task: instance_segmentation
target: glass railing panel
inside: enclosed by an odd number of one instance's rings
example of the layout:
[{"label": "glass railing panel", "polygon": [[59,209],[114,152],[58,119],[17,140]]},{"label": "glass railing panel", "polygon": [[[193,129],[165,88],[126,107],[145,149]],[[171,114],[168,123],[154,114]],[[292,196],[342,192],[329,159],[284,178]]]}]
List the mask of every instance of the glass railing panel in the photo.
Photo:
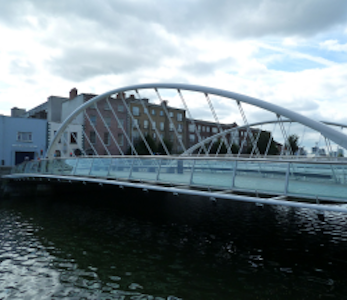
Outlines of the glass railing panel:
[{"label": "glass railing panel", "polygon": [[26,164],[25,173],[37,173],[37,172],[39,161],[33,161],[35,160],[31,161],[30,161]]},{"label": "glass railing panel", "polygon": [[326,164],[301,164],[291,163],[288,187],[288,193],[292,195],[297,195],[327,198],[341,198],[346,199],[347,191],[347,169],[346,165]]},{"label": "glass railing panel", "polygon": [[77,161],[73,175],[78,176],[88,176],[91,170],[92,165],[94,160],[94,158],[79,158]]},{"label": "glass railing panel", "polygon": [[204,186],[214,188],[223,188],[230,189],[232,186],[232,179],[234,171],[234,167],[235,163],[233,161],[213,160],[203,160],[199,159],[201,160],[196,160],[191,184],[193,185]]},{"label": "glass railing panel", "polygon": [[108,175],[109,170],[111,162],[111,158],[94,158],[94,162],[93,162],[90,174],[91,176],[100,177],[107,177]]},{"label": "glass railing panel", "polygon": [[135,160],[134,160],[130,177],[130,179],[133,179],[147,181],[156,181],[158,172],[160,165],[160,159],[153,158],[139,158]]},{"label": "glass railing panel", "polygon": [[284,193],[285,186],[286,176],[288,165],[287,163],[276,162],[242,161],[238,161],[237,163],[235,180],[234,181],[234,187],[237,189],[243,189],[253,191],[277,193]]},{"label": "glass railing panel", "polygon": [[71,159],[67,159],[60,163],[62,164],[61,169],[62,167],[61,175],[73,175],[75,170],[75,167],[77,163],[78,159],[75,158]]},{"label": "glass railing panel", "polygon": [[55,168],[55,164],[57,163],[56,160],[47,160],[46,163],[44,171],[45,169],[45,173],[50,174],[54,174]]},{"label": "glass railing panel", "polygon": [[167,183],[180,184],[185,184],[189,185],[191,178],[191,174],[194,163],[194,159],[162,159],[161,162],[160,171],[158,179],[159,182]]},{"label": "glass railing panel", "polygon": [[27,162],[22,162],[22,163],[15,166],[11,169],[11,172],[12,174],[17,173],[23,173],[25,169],[26,163]]},{"label": "glass railing panel", "polygon": [[19,173],[21,173],[25,172],[25,168],[27,163],[25,162],[21,163],[19,166],[18,164],[18,169],[17,169]]},{"label": "glass railing panel", "polygon": [[45,174],[47,173],[46,169],[47,163],[49,161],[45,160],[41,160],[40,165],[40,173]]},{"label": "glass railing panel", "polygon": [[110,164],[111,164],[109,168],[108,177],[113,178],[128,179],[129,177],[133,162],[137,159],[135,158],[112,158]]}]

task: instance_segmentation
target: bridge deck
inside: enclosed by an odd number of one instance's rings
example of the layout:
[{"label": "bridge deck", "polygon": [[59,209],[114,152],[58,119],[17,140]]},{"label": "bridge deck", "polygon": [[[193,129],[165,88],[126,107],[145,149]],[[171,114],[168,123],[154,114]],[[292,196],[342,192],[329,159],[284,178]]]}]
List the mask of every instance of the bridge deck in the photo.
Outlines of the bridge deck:
[{"label": "bridge deck", "polygon": [[[312,201],[323,210],[333,206],[319,203],[321,201],[327,201],[333,204],[339,204],[340,211],[347,211],[343,203],[347,203],[347,163],[332,161],[286,160],[269,160],[257,159],[247,160],[227,158],[189,158],[150,156],[152,157],[90,157],[47,160],[27,162],[17,167],[8,178],[24,178],[28,177],[55,178],[83,181],[87,178],[97,182],[123,184],[128,181],[134,187],[142,187],[142,183],[154,190],[161,186],[175,187],[179,192],[183,190],[191,190],[198,195],[200,191],[208,196],[220,198],[222,193],[235,201],[236,193],[254,194],[254,202],[293,206],[293,203],[299,203],[312,208]],[[269,197],[274,197],[275,203],[269,202]]]}]

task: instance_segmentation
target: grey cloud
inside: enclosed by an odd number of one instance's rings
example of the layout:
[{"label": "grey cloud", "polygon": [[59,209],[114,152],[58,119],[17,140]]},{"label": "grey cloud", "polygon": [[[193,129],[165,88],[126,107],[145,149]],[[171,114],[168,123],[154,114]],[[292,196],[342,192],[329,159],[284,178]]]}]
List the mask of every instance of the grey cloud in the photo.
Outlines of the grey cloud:
[{"label": "grey cloud", "polygon": [[185,35],[205,34],[207,38],[212,34],[217,35],[221,34],[241,38],[270,35],[283,36],[291,35],[302,36],[314,35],[323,30],[328,30],[334,26],[346,23],[347,9],[347,2],[343,0],[302,0],[298,1],[258,0],[241,1],[237,0],[224,0],[214,1],[208,0],[192,1],[167,1],[160,4],[155,0],[132,1],[119,0],[89,1],[78,0],[72,1],[19,0],[15,1],[6,1],[2,6],[0,17],[3,17],[3,22],[20,23],[21,17],[26,14],[34,14],[38,16],[61,17],[67,20],[74,18],[82,18],[96,23],[110,29],[136,20],[141,22],[143,27],[152,24],[158,24],[170,33]]},{"label": "grey cloud", "polygon": [[10,64],[10,73],[16,75],[31,76],[36,73],[36,69],[34,65],[31,63],[27,61],[23,60],[13,60]]},{"label": "grey cloud", "polygon": [[133,52],[124,53],[113,51],[110,49],[103,50],[97,49],[86,49],[70,48],[64,52],[64,54],[60,57],[52,59],[49,64],[52,71],[62,77],[76,81],[80,81],[100,75],[115,74],[119,74],[133,71],[139,68],[152,65],[150,57]]},{"label": "grey cloud", "polygon": [[206,62],[207,61],[196,60],[192,59],[192,62],[186,64],[181,67],[182,71],[188,72],[192,74],[199,75],[214,74],[212,73],[216,70],[220,70],[223,68],[227,68],[229,71],[233,69],[238,65],[237,61],[234,58],[230,57],[228,58],[216,61],[212,61]]}]

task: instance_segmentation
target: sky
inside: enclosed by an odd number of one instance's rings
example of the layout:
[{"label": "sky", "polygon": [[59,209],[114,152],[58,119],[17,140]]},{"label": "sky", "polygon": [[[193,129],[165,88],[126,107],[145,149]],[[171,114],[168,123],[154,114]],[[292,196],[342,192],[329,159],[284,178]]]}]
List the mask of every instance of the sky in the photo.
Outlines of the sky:
[{"label": "sky", "polygon": [[[0,114],[9,115],[12,107],[29,109],[44,102],[51,95],[67,97],[71,88],[76,87],[79,93],[101,93],[120,87],[142,83],[185,83],[218,88],[254,97],[279,105],[318,120],[329,120],[347,124],[347,0],[341,0],[178,0],[174,1],[134,0],[61,0],[57,1],[43,0],[0,0]],[[257,114],[252,114],[255,122]]]}]

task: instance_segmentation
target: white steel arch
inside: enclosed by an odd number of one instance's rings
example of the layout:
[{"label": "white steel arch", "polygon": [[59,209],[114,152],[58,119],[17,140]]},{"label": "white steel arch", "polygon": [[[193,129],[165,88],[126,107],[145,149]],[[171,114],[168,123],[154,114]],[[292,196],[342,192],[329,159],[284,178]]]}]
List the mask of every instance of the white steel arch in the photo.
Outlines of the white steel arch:
[{"label": "white steel arch", "polygon": [[[180,155],[182,156],[189,155],[193,153],[193,152],[201,147],[205,144],[209,143],[214,140],[223,136],[229,133],[243,129],[249,126],[250,127],[258,126],[260,125],[278,123],[279,121],[277,120],[267,120],[269,121],[264,121],[253,123],[246,125],[234,127],[224,131],[217,133],[216,134],[205,139],[197,143],[193,146],[186,150],[185,152]],[[327,121],[321,121],[322,124],[329,125],[343,128],[347,128],[347,125],[345,124]],[[292,122],[294,121],[286,119],[280,121],[284,123]]]},{"label": "white steel arch", "polygon": [[[142,84],[124,87],[115,89],[95,97],[80,106],[67,117],[57,132],[56,136],[53,139],[47,151],[47,157],[53,157],[53,145],[61,138],[62,134],[66,128],[71,122],[77,116],[87,108],[95,103],[108,97],[114,94],[123,93],[129,91],[136,91],[146,89],[153,89],[156,91],[159,89],[171,89],[176,90],[180,93],[181,90],[199,92],[208,95],[214,95],[231,99],[236,100],[240,108],[240,102],[241,103],[246,103],[263,109],[267,111],[275,113],[279,118],[282,116],[306,126],[320,133],[324,136],[343,148],[347,150],[347,136],[339,131],[333,129],[326,125],[295,112],[271,103],[258,99],[240,94],[224,90],[195,85],[168,83],[156,83],[152,84]],[[246,119],[244,119],[249,129],[249,126]],[[241,108],[241,114],[243,114]]]}]

